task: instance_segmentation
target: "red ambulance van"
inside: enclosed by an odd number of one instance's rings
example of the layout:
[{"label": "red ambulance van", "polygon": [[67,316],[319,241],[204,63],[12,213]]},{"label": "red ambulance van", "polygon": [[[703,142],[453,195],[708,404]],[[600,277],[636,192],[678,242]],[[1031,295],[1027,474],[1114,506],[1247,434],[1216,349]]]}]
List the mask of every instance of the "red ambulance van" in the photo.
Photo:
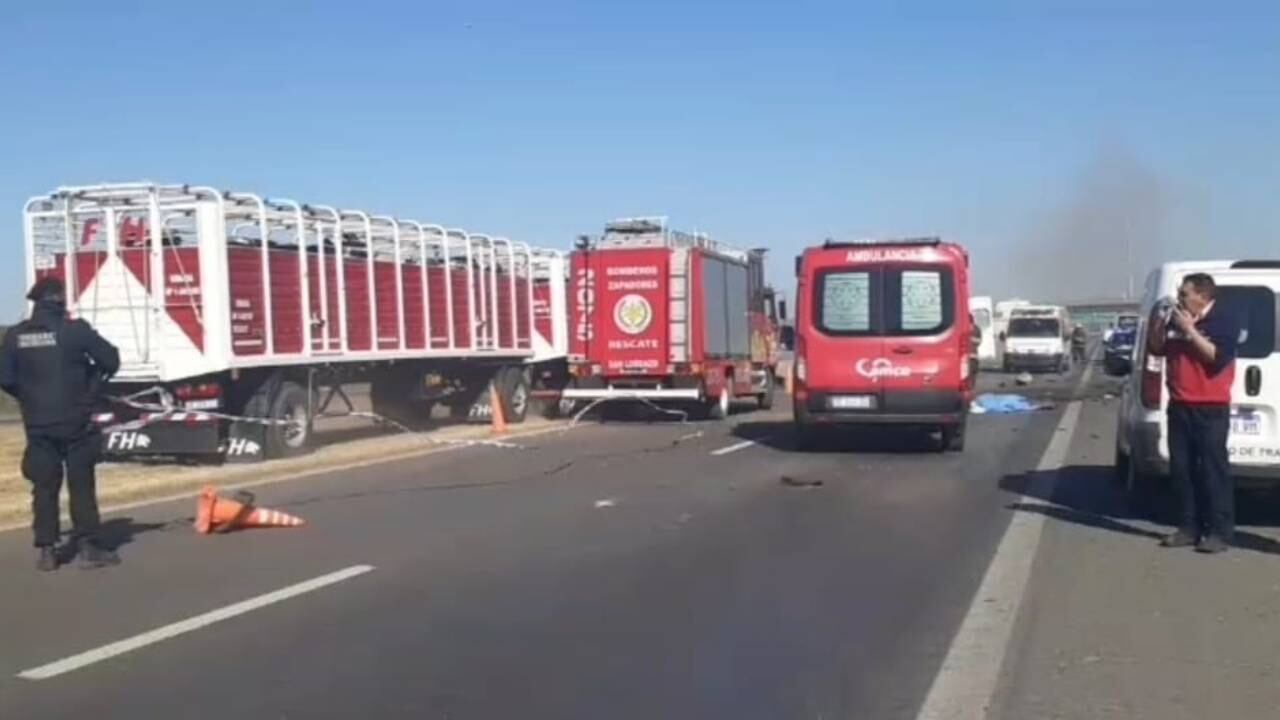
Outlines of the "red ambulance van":
[{"label": "red ambulance van", "polygon": [[969,360],[972,322],[969,306],[969,259],[964,248],[931,238],[851,243],[831,242],[807,249],[797,260],[794,380],[794,419],[800,445],[811,444],[817,431],[823,426],[892,425],[940,431],[941,450],[963,450],[966,419],[975,381]]}]

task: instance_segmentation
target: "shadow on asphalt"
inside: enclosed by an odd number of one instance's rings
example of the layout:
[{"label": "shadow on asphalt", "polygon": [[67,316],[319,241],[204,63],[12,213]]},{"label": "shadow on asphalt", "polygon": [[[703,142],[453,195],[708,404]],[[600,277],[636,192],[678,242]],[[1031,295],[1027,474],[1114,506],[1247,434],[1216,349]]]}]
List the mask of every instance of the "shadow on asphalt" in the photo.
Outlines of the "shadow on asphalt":
[{"label": "shadow on asphalt", "polygon": [[102,522],[99,532],[99,539],[103,546],[110,550],[117,550],[133,542],[136,536],[150,532],[168,529],[173,523],[139,523],[128,517],[122,518],[112,518]]},{"label": "shadow on asphalt", "polygon": [[935,453],[939,452],[939,440],[937,434],[918,429],[865,427],[836,429],[813,428],[809,429],[808,445],[802,447],[792,422],[788,420],[745,421],[736,425],[733,431],[734,436],[783,452],[810,453],[874,453],[907,454]]},{"label": "shadow on asphalt", "polygon": [[[1035,472],[1007,476],[1000,481],[1000,489],[1042,502],[1014,501],[1007,506],[1014,511],[1039,513],[1055,520],[1113,532],[1157,540],[1164,534],[1133,523],[1143,521],[1172,525],[1176,520],[1176,504],[1168,492],[1160,492],[1143,503],[1132,502],[1125,490],[1115,481],[1113,467],[1101,465],[1074,465],[1057,471]],[[1235,547],[1280,556],[1280,541],[1242,529],[1241,526],[1280,527],[1280,494],[1247,488],[1236,492],[1237,526],[1234,541]],[[1050,475],[1062,473],[1055,482]]]}]

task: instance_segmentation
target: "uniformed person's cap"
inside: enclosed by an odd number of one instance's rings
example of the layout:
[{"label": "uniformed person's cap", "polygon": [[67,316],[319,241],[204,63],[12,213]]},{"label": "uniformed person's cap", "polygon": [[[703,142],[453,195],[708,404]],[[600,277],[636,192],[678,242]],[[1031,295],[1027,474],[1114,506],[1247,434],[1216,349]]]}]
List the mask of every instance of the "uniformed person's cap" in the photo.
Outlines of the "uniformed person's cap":
[{"label": "uniformed person's cap", "polygon": [[65,298],[65,286],[61,279],[54,277],[46,277],[34,282],[26,296],[29,301],[36,302],[52,297]]}]

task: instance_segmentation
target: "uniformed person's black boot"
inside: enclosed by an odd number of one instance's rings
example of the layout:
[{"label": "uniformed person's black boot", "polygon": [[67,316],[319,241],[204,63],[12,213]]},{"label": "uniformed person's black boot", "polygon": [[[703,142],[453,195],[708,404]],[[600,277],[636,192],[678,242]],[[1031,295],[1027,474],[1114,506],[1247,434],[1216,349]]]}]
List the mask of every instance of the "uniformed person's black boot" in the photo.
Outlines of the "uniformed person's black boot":
[{"label": "uniformed person's black boot", "polygon": [[55,548],[51,546],[43,546],[38,548],[38,555],[36,565],[37,570],[43,572],[56,571],[59,565],[59,561]]},{"label": "uniformed person's black boot", "polygon": [[84,541],[80,543],[78,564],[81,569],[96,569],[120,564],[120,559],[116,552],[101,547],[91,541]]}]

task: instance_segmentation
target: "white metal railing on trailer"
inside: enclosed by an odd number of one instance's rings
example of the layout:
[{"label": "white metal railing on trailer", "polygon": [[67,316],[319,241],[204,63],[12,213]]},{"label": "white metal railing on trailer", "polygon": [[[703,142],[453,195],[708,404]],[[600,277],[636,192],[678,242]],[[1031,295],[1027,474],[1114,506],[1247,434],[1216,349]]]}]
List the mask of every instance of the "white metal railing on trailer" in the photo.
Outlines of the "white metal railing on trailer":
[{"label": "white metal railing on trailer", "polygon": [[[30,198],[23,212],[27,279],[58,271],[69,285],[69,309],[95,322],[116,323],[114,339],[131,346],[125,354],[129,372],[171,374],[193,369],[305,362],[316,355],[371,359],[412,355],[531,354],[538,325],[534,310],[536,284],[550,281],[553,265],[563,274],[563,256],[505,238],[352,209],[208,187],[140,182],[60,188],[49,195]],[[354,272],[363,275],[363,294],[348,286]],[[180,362],[173,347],[190,345]],[[368,300],[353,318],[353,301]],[[186,326],[168,316],[181,311]],[[367,312],[368,344],[361,332]],[[183,341],[182,334],[203,333]]]}]

